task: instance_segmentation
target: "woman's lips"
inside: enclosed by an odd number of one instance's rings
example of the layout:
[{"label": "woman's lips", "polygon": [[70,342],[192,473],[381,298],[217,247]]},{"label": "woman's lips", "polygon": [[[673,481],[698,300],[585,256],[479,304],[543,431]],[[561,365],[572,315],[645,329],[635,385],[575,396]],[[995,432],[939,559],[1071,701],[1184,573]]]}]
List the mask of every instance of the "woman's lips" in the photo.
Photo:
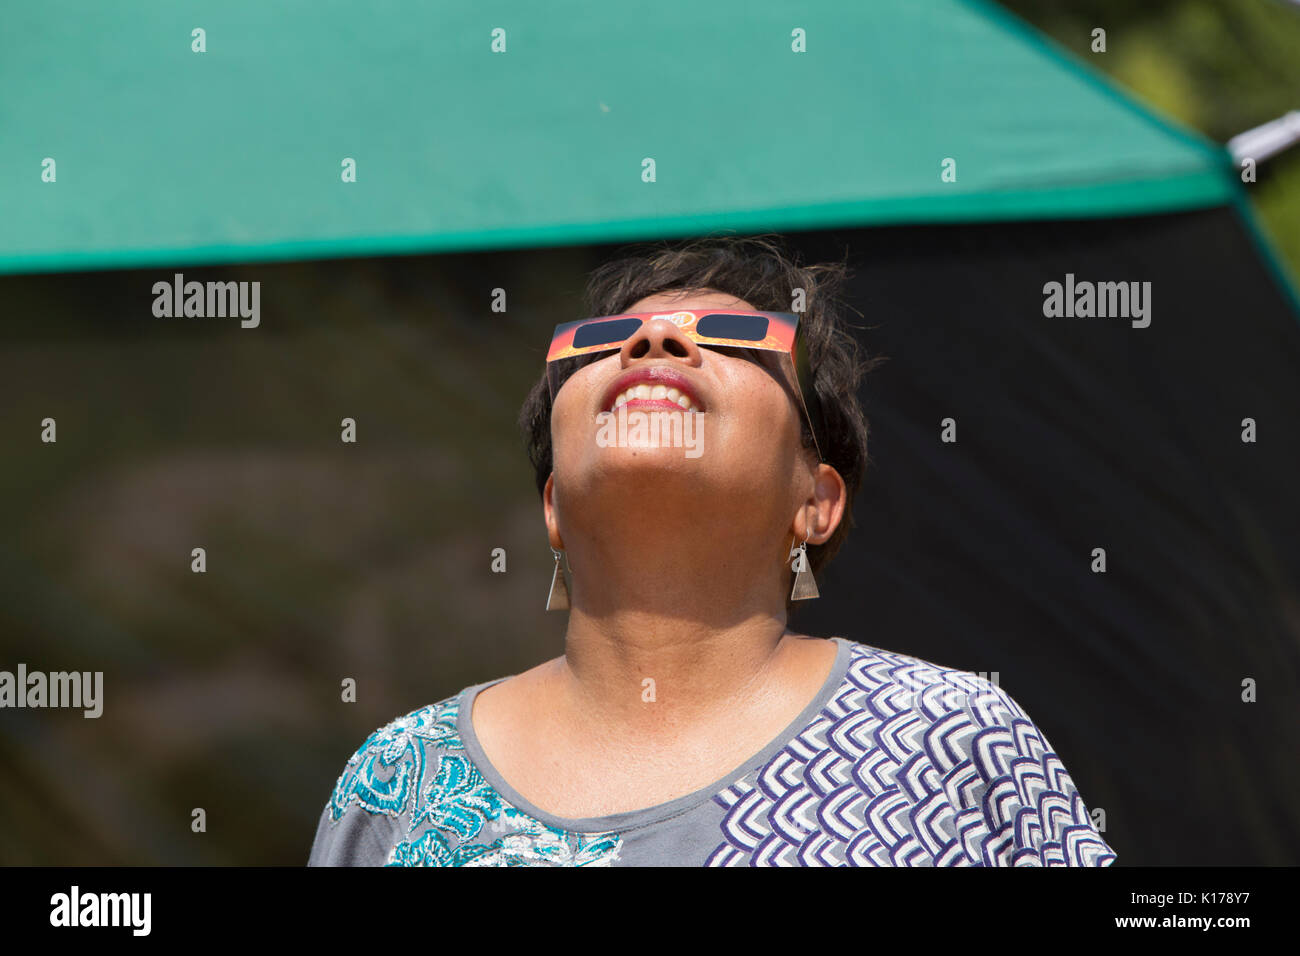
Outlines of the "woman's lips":
[{"label": "woman's lips", "polygon": [[664,366],[653,366],[627,372],[615,379],[607,390],[602,406],[604,411],[612,411],[624,405],[629,407],[704,412],[703,404],[686,376],[672,368]]},{"label": "woman's lips", "polygon": [[619,407],[654,408],[678,411],[683,410],[693,412],[698,411],[690,398],[675,388],[667,388],[661,384],[652,385],[642,384],[630,387],[627,391],[616,396],[611,410],[616,412]]}]

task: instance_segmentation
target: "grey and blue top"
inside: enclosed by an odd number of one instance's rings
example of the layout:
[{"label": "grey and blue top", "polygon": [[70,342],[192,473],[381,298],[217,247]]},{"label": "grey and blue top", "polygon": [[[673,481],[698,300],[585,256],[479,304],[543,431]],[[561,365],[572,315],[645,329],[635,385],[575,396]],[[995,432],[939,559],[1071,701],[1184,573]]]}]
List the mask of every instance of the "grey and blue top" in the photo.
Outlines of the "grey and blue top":
[{"label": "grey and blue top", "polygon": [[510,786],[486,758],[469,720],[475,696],[504,678],[467,687],[455,695],[397,719],[373,733],[349,760],[321,816],[309,860],[310,866],[1107,866],[1117,857],[1099,833],[1074,783],[1044,735],[1010,696],[984,677],[837,637],[833,669],[816,697],[777,738],[726,777],[690,794],[641,810],[581,819],[558,818],[533,805]]}]

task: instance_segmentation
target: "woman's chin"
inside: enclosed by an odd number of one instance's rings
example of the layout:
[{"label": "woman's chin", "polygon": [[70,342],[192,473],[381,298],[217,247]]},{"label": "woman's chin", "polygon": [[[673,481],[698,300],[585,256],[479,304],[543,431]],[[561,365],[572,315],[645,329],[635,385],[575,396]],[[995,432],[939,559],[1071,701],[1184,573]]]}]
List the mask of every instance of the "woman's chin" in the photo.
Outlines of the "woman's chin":
[{"label": "woman's chin", "polygon": [[680,498],[698,508],[702,499],[710,498],[721,490],[714,487],[717,479],[703,464],[707,459],[685,457],[680,449],[665,447],[625,447],[591,448],[581,461],[556,470],[556,481],[563,489],[562,498],[583,502],[598,511],[639,510],[637,505],[654,496],[660,506],[666,506],[671,499]]},{"label": "woman's chin", "polygon": [[624,460],[630,462],[666,464],[698,461],[705,453],[706,414],[657,408],[630,411],[625,405],[616,412],[606,412],[598,416],[594,437],[597,451],[612,460]]},{"label": "woman's chin", "polygon": [[595,448],[593,460],[596,469],[604,473],[623,473],[647,475],[658,473],[673,473],[697,476],[701,473],[701,456],[692,457],[685,454],[682,448],[628,445],[608,448]]}]

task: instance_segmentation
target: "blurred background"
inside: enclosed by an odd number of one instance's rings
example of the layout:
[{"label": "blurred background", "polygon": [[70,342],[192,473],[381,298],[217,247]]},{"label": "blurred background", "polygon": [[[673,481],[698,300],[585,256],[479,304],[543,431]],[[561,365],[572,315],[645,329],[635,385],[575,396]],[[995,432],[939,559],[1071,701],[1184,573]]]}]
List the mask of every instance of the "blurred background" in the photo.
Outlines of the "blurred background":
[{"label": "blurred background", "polygon": [[[157,321],[145,291],[172,273],[158,267],[0,276],[0,428],[6,452],[0,483],[0,669],[105,671],[104,716],[87,721],[78,710],[0,711],[0,864],[304,864],[319,815],[348,756],[382,723],[478,682],[521,671],[563,652],[564,615],[543,613],[553,563],[515,414],[542,366],[551,327],[579,316],[585,274],[613,251],[608,243],[178,268],[188,280],[261,281],[262,326],[244,331],[235,320]],[[991,671],[1047,732],[1091,807],[1104,807],[1120,864],[1296,863],[1300,825],[1294,799],[1300,641],[1294,496],[1297,359],[1293,301],[1272,268],[1300,275],[1300,147],[1264,162],[1246,195],[1278,261],[1244,257],[1252,237],[1214,211],[1007,227],[895,224],[790,237],[811,262],[854,251],[858,308],[910,302],[914,326],[863,328],[864,342],[891,360],[865,385],[877,471],[858,502],[857,555],[832,567],[820,601],[792,623],[971,670]],[[1300,108],[1300,8],[1282,1],[1007,2],[1003,4],[1155,109],[1218,142]],[[1157,279],[1157,329],[1185,317],[1181,336],[1161,340],[1198,372],[1167,380],[1139,362],[1122,370],[1123,333],[1069,332],[1070,366],[1037,331],[1011,342],[961,318],[966,305],[998,291],[1000,261],[1031,263],[1037,277],[1006,308],[1039,309],[1042,278],[1090,272],[1086,249],[1106,248],[1133,263],[1164,242],[1174,251],[1136,277]],[[1101,397],[1145,376],[1104,421],[1085,403],[1040,406],[1081,459],[1058,460],[1057,496],[992,484],[928,460],[915,430],[957,410],[997,420],[1004,400],[1031,404],[1092,357],[1103,372],[1081,392]],[[1147,522],[1126,557],[1166,571],[1103,595],[1095,582],[1031,580],[1038,551],[1003,553],[995,538],[1012,526],[996,503],[1014,493],[1038,530],[1086,556],[1100,524],[1117,541],[1158,507],[1169,523]],[[1235,436],[1240,418],[1265,407],[1275,413],[1254,467],[1189,452],[1194,415]],[[1144,454],[1200,486],[1161,500],[1162,475],[1144,472],[1144,499],[1127,482],[1069,485],[1086,468],[1124,470]],[[1177,288],[1181,265],[1218,244],[1236,284]],[[1257,710],[1245,712],[1236,697],[1243,674],[1273,679]],[[992,474],[1024,459],[1026,449],[974,444]],[[1254,309],[1270,317],[1249,343],[1225,338]],[[923,263],[942,259],[964,282],[931,288]],[[57,418],[58,444],[35,443],[35,422]],[[1091,29],[1107,28],[1108,53],[1090,55]],[[207,549],[207,573],[190,573],[191,548]],[[357,420],[357,444],[338,441],[343,417]],[[510,309],[489,311],[494,288],[508,289]],[[508,573],[491,573],[492,549],[506,549]],[[999,360],[968,368],[965,345]],[[191,832],[191,810],[205,808],[207,833]],[[343,679],[356,679],[357,702],[340,702]],[[985,553],[962,553],[954,542],[986,541]],[[1216,402],[1240,384],[1252,400]],[[963,490],[971,511],[944,509]],[[1110,492],[1133,510],[1107,510]],[[1178,558],[1180,533],[1198,535]]]}]

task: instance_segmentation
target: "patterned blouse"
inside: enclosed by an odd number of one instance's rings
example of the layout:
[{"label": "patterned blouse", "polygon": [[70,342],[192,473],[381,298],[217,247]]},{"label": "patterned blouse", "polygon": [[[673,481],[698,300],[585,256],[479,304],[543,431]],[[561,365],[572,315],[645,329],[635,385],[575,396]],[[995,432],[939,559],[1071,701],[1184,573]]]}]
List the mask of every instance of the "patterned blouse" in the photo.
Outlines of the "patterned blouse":
[{"label": "patterned blouse", "polygon": [[349,760],[320,818],[308,865],[467,866],[1106,866],[1117,856],[1102,838],[1071,778],[1043,734],[1011,697],[985,678],[837,637],[838,647],[832,671],[815,699],[775,740],[724,779],[688,795],[646,809],[581,819],[559,818],[534,806],[505,782],[487,760],[469,719],[477,692],[505,678],[477,685],[395,720],[372,734]]}]

